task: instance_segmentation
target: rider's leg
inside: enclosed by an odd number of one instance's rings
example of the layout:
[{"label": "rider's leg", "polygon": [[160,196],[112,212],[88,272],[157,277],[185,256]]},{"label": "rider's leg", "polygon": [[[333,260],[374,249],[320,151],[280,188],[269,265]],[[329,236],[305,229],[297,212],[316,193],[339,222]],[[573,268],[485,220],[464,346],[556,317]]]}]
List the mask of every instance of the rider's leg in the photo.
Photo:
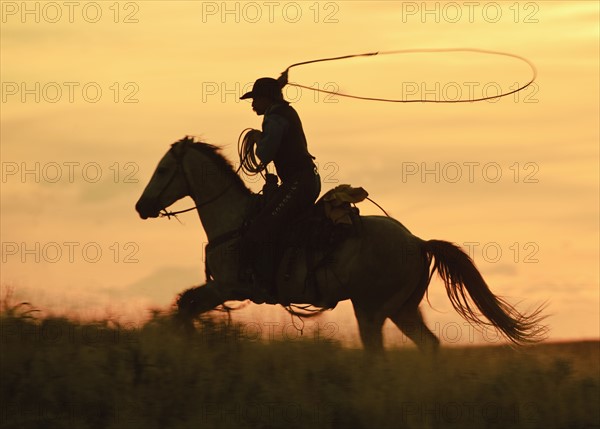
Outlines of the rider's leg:
[{"label": "rider's leg", "polygon": [[309,207],[314,203],[320,191],[320,178],[313,170],[300,173],[296,178],[282,184],[273,197],[259,213],[252,222],[242,238],[240,245],[241,265],[244,273],[252,278],[256,288],[266,290],[269,296],[277,295],[274,289],[275,275],[275,254],[276,250],[274,244],[277,240],[277,236],[300,212]]}]

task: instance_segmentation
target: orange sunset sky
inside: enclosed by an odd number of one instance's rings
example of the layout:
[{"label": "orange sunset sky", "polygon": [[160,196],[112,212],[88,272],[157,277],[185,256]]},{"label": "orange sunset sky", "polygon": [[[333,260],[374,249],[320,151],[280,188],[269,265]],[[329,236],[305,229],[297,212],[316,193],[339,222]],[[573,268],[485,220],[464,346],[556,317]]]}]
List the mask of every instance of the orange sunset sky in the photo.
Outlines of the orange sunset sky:
[{"label": "orange sunset sky", "polygon": [[[207,239],[196,214],[180,215],[181,221],[161,219],[141,221],[133,207],[168,145],[189,133],[218,146],[235,163],[237,135],[246,127],[260,128],[261,119],[239,97],[258,76],[278,76],[288,65],[305,60],[381,50],[466,47],[510,52],[530,59],[540,73],[534,87],[497,101],[459,104],[382,103],[345,99],[288,87],[284,93],[301,115],[311,150],[320,165],[324,191],[342,182],[364,187],[379,204],[421,238],[449,240],[468,248],[492,291],[525,309],[547,300],[551,340],[599,337],[599,7],[597,2],[357,2],[223,2],[175,1],[23,2],[3,1],[1,23],[1,184],[2,296],[12,287],[17,301],[26,300],[49,312],[73,311],[84,316],[110,315],[125,320],[139,320],[150,306],[166,306],[185,288],[204,282],[203,249]],[[513,89],[531,78],[527,65],[512,58],[462,53],[433,53],[371,57],[292,68],[289,81],[360,95],[396,98],[454,98],[459,90],[463,98]],[[470,333],[450,304],[440,280],[434,280],[428,291],[433,308],[423,306],[427,323],[445,344],[493,341]],[[335,323],[335,337],[352,343],[357,331],[350,304],[346,301],[314,323]],[[289,324],[290,318],[281,307],[251,306],[233,316],[245,322]],[[388,330],[386,344],[402,345],[400,333]],[[360,204],[362,214],[378,214],[377,208],[367,203]],[[187,208],[192,200],[184,199],[173,208]]]}]

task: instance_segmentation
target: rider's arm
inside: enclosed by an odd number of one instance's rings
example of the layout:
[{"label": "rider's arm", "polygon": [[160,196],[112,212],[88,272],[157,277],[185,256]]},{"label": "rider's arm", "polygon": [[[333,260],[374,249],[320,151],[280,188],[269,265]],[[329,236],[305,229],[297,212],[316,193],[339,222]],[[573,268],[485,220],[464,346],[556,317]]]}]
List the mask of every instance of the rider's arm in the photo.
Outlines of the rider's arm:
[{"label": "rider's arm", "polygon": [[267,164],[273,160],[282,143],[283,136],[288,126],[287,120],[282,116],[275,114],[265,115],[262,126],[263,130],[262,137],[257,143],[256,148],[256,154],[263,164]]}]

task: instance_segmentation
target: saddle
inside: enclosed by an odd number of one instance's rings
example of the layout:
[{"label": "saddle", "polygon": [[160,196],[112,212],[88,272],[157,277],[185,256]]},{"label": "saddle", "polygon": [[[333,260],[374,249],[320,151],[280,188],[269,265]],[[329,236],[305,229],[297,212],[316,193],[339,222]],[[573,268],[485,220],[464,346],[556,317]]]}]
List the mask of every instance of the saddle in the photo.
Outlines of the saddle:
[{"label": "saddle", "polygon": [[[349,238],[360,234],[361,230],[360,213],[355,204],[365,199],[369,194],[362,188],[355,188],[349,185],[340,185],[326,192],[311,208],[298,214],[288,227],[279,233],[271,247],[272,252],[264,253],[260,257],[271,259],[264,263],[274,269],[273,281],[278,284],[279,290],[274,291],[278,296],[279,302],[285,305],[289,304],[286,298],[296,294],[313,298],[311,301],[319,302],[321,307],[332,308],[337,305],[337,301],[331,299],[325,289],[331,289],[332,285],[318,285],[316,271],[322,269],[332,262],[331,256],[340,244]],[[285,290],[287,281],[292,278],[301,263],[305,264],[304,291]],[[267,202],[269,193],[265,192],[266,197],[259,200],[256,206],[257,211]]]}]

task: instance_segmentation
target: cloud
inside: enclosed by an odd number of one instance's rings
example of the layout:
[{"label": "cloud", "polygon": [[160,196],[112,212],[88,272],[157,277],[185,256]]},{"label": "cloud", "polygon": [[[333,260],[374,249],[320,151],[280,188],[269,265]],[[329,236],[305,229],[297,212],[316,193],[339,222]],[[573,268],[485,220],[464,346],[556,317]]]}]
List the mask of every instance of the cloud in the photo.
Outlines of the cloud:
[{"label": "cloud", "polygon": [[190,267],[178,266],[165,266],[159,268],[152,273],[133,283],[121,289],[108,289],[104,291],[115,298],[138,298],[151,300],[158,305],[167,305],[173,302],[177,294],[190,287],[200,285],[204,276],[202,275],[199,266]]}]

